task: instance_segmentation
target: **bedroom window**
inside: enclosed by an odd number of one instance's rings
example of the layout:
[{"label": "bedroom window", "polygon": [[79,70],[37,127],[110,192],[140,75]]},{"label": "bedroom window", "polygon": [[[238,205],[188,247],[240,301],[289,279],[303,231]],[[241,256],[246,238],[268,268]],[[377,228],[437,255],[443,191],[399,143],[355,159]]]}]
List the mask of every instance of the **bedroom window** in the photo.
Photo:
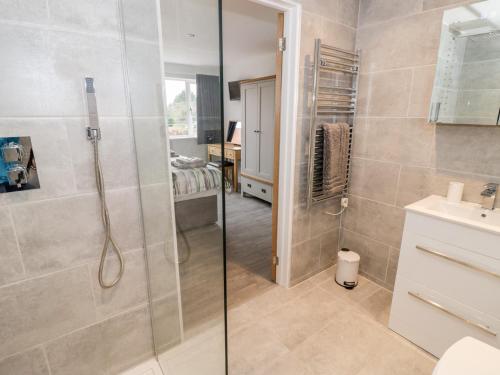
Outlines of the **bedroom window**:
[{"label": "bedroom window", "polygon": [[166,116],[169,134],[171,138],[180,138],[197,137],[196,108],[196,81],[193,79],[187,79],[169,78],[165,80],[166,98],[167,105]]}]

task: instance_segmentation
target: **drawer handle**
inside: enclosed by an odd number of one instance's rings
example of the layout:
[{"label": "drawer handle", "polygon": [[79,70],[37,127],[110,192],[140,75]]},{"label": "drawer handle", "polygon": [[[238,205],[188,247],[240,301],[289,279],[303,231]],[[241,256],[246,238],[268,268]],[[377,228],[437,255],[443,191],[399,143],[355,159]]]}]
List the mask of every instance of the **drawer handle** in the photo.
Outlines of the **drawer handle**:
[{"label": "drawer handle", "polygon": [[251,184],[247,183],[247,187],[251,188],[253,186]]},{"label": "drawer handle", "polygon": [[479,272],[481,272],[497,278],[500,278],[500,274],[490,271],[484,269],[464,261],[462,261],[440,252],[433,249],[431,249],[418,245],[415,248],[426,253],[448,260]]},{"label": "drawer handle", "polygon": [[266,189],[261,189],[262,194],[263,193],[266,193]]},{"label": "drawer handle", "polygon": [[498,334],[490,330],[490,327],[479,323],[474,322],[468,319],[464,318],[457,314],[451,311],[445,307],[438,303],[429,299],[427,299],[414,292],[408,291],[408,295],[409,295],[439,310],[468,324],[483,331],[488,334],[496,337]]}]

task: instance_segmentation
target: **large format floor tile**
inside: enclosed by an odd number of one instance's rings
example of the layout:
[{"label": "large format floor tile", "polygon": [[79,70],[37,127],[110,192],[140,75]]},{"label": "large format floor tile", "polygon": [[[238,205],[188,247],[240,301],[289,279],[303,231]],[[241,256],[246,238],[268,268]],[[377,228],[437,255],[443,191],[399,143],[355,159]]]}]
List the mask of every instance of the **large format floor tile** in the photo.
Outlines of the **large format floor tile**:
[{"label": "large format floor tile", "polygon": [[436,362],[434,358],[388,329],[387,325],[390,308],[392,293],[361,277],[358,287],[352,290],[347,290],[337,285],[334,280],[334,266],[308,280],[290,289],[275,287],[266,292],[229,309],[229,370],[232,375],[262,375],[266,374],[311,375],[431,375]]}]

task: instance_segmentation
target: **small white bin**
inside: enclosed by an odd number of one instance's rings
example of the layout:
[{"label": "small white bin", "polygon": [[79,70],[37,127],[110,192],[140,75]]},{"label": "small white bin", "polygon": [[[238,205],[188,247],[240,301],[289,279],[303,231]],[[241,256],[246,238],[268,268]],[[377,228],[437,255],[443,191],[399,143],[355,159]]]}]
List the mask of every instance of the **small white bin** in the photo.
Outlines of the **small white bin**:
[{"label": "small white bin", "polygon": [[342,248],[338,253],[338,258],[336,271],[336,275],[335,279],[338,284],[348,289],[351,289],[358,285],[358,274],[360,258],[359,254],[350,250],[346,248]]}]

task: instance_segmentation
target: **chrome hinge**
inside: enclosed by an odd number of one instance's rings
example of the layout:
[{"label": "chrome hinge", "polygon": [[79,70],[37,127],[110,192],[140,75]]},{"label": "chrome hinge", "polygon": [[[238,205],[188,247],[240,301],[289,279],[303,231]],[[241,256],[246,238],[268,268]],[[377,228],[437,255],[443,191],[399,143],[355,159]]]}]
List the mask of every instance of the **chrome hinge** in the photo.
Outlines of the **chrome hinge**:
[{"label": "chrome hinge", "polygon": [[286,38],[284,37],[282,37],[278,39],[278,48],[280,52],[284,52],[286,49]]},{"label": "chrome hinge", "polygon": [[276,266],[279,265],[279,260],[278,256],[273,256],[272,262],[274,263],[272,264]]}]

